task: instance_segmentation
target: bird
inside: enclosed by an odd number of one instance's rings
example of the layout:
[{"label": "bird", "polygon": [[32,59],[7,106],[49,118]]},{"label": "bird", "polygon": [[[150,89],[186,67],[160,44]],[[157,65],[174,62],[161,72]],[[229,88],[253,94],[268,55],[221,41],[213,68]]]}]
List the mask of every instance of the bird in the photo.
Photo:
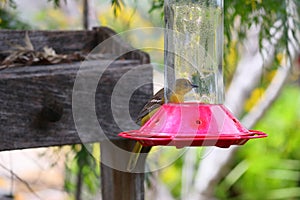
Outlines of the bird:
[{"label": "bird", "polygon": [[[165,102],[164,92],[164,88],[162,88],[149,100],[140,112],[136,120],[136,123],[141,126],[143,126],[157,111]],[[184,78],[179,78],[181,79],[176,79],[175,84],[174,90],[168,93],[168,103],[180,103],[184,102],[184,96],[194,88],[198,88],[198,85],[192,84],[189,80]],[[143,146],[138,142],[136,142],[131,155],[128,162],[127,169],[128,171],[132,171],[136,166],[140,153],[149,153],[151,149],[151,146]]]}]

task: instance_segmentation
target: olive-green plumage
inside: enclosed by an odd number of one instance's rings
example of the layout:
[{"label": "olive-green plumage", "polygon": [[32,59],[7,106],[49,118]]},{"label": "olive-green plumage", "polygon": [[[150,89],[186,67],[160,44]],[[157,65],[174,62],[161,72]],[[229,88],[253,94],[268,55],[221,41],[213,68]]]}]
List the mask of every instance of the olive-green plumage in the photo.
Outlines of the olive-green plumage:
[{"label": "olive-green plumage", "polygon": [[[141,126],[143,126],[153,115],[159,108],[161,106],[165,103],[164,92],[164,88],[160,90],[159,90],[144,107],[139,114],[137,119],[136,122]],[[169,103],[180,103],[184,102],[184,95],[193,89],[193,88],[198,87],[197,85],[193,85],[188,79],[177,79],[175,83],[174,91],[170,92],[169,95]],[[132,151],[133,154],[131,155],[127,168],[128,171],[132,171],[136,166],[137,161],[140,153],[148,153],[151,149],[151,147],[144,147],[138,142],[137,141]]]}]

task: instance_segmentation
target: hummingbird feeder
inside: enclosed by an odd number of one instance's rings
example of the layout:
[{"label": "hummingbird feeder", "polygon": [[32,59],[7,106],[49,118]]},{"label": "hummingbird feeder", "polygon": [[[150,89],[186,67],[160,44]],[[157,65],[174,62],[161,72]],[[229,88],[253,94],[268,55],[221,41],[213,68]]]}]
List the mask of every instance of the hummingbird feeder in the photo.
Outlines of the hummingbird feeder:
[{"label": "hummingbird feeder", "polygon": [[[120,133],[121,137],[132,139],[138,141],[144,146],[166,145],[181,148],[187,146],[215,146],[226,148],[232,145],[242,145],[250,139],[267,137],[265,133],[254,130],[247,130],[231,113],[223,104],[224,92],[222,68],[223,56],[223,0],[165,0],[165,20],[166,24],[165,39],[165,104],[161,106],[155,114],[138,130],[134,130]],[[198,87],[192,89],[184,95],[184,99],[176,103],[171,98],[172,91],[176,91],[176,79],[186,79]]]}]

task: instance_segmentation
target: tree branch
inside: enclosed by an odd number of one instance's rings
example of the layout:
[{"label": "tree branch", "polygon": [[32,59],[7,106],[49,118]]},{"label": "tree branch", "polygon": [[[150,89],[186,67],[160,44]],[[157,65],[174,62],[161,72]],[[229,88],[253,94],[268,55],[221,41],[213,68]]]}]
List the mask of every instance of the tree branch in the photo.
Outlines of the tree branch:
[{"label": "tree branch", "polygon": [[5,166],[0,163],[0,166],[4,169],[6,170],[11,174],[22,183],[23,183],[32,194],[38,198],[36,199],[40,199],[41,200],[41,196],[40,198],[39,195],[33,190],[29,184],[29,183],[24,180],[11,170],[9,169]]},{"label": "tree branch", "polygon": [[283,66],[278,69],[276,74],[263,96],[255,106],[241,121],[243,125],[247,127],[251,127],[255,125],[255,124],[264,114],[270,106],[276,99],[284,85],[290,71],[290,64]]}]

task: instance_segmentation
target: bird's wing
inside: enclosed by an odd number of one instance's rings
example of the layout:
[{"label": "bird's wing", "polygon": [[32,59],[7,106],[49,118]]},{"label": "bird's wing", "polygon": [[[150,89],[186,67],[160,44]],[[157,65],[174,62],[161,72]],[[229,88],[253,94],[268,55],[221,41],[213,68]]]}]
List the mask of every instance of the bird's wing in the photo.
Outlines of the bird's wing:
[{"label": "bird's wing", "polygon": [[151,112],[158,108],[162,105],[164,104],[164,89],[161,89],[153,96],[151,100],[146,103],[146,104],[140,112],[136,120],[136,123],[141,125],[141,123],[142,119],[146,116]]}]

